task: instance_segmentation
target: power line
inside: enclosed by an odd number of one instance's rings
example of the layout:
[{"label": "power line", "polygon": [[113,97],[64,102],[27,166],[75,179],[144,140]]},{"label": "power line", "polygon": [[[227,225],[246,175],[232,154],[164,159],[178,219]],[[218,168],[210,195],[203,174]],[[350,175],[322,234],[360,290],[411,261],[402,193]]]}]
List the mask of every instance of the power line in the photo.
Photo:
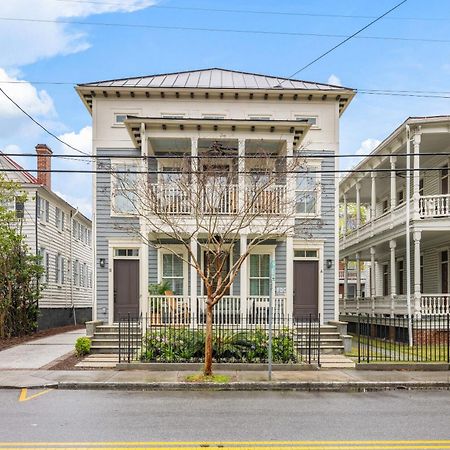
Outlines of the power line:
[{"label": "power line", "polygon": [[[322,154],[324,155],[302,153],[298,155],[275,155],[269,154],[262,157],[265,159],[278,159],[280,160],[301,158],[322,159],[357,158],[368,158],[387,157],[394,156],[398,157],[415,156],[421,157],[438,156],[450,156],[450,152],[431,152],[415,154],[416,153],[402,153],[396,153],[358,154]],[[207,159],[220,159],[224,157],[223,155],[208,155],[204,156],[200,155],[196,156],[182,154],[182,156],[178,155],[162,154],[160,155],[141,155],[137,156],[133,155],[88,155],[92,159],[139,159],[148,160],[164,158],[165,159]],[[3,153],[3,155],[10,157],[38,157],[37,153]],[[53,154],[51,155],[41,155],[44,157],[68,157],[76,159],[85,157],[81,155]],[[248,155],[236,156],[236,158],[251,159],[262,159],[261,155]],[[224,155],[228,157],[233,155]]]},{"label": "power line", "polygon": [[[338,34],[277,31],[260,30],[240,29],[219,28],[205,27],[191,27],[164,25],[138,24],[134,23],[132,24],[120,23],[77,21],[73,20],[55,19],[41,19],[10,17],[0,17],[0,21],[9,21],[39,23],[59,23],[64,24],[93,26],[130,28],[143,29],[169,30],[210,32],[225,33],[251,34],[268,35],[274,35],[294,37],[296,36],[313,37],[345,38],[341,44],[352,38],[358,39],[375,40],[405,41],[410,42],[449,43],[450,39],[416,38],[412,38],[396,36],[359,36]],[[407,0],[403,0],[405,3]]]},{"label": "power line", "polygon": [[[211,12],[226,13],[249,14],[267,15],[290,16],[323,17],[333,18],[360,19],[373,19],[377,16],[358,15],[336,14],[312,13],[292,11],[278,11],[239,9],[225,9],[198,7],[175,6],[163,5],[151,5],[151,9],[162,9],[186,11]],[[64,2],[85,4],[102,5],[123,6],[124,3],[108,1],[108,2],[89,0],[54,0],[60,2]],[[390,20],[401,20],[424,21],[448,21],[450,18],[413,17],[386,17]]]},{"label": "power line", "polygon": [[[425,98],[435,98],[450,99],[450,91],[439,91],[417,90],[407,90],[377,89],[356,88],[358,95],[371,95],[394,96],[414,97]],[[79,82],[48,81],[34,80],[27,81],[25,80],[0,80],[0,84],[18,84],[47,85],[67,85],[74,86]]]},{"label": "power line", "polygon": [[353,38],[354,38],[362,32],[370,27],[374,24],[405,3],[408,0],[403,0],[397,4],[392,8],[387,11],[363,27],[361,28],[351,35],[347,37],[342,41],[317,57],[313,60],[299,69],[287,78],[290,79],[296,76],[296,75],[312,65],[326,56]]},{"label": "power line", "polygon": [[7,94],[5,92],[1,87],[0,92],[13,104],[24,114],[33,122],[42,129],[48,134],[61,143],[66,146],[73,150],[86,156],[90,156],[89,154],[77,148],[66,142],[61,139],[56,135],[49,130],[26,111],[16,102]]}]

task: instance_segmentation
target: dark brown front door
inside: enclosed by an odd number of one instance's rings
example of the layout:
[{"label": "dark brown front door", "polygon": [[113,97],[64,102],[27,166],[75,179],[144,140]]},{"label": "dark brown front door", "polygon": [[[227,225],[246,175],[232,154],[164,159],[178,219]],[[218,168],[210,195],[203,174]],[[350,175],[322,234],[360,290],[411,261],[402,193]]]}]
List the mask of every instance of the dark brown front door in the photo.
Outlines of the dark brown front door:
[{"label": "dark brown front door", "polygon": [[310,260],[312,261],[307,260],[303,261],[294,261],[294,297],[293,312],[295,320],[307,317],[310,313],[313,317],[317,317],[318,313],[318,261]]},{"label": "dark brown front door", "polygon": [[114,262],[114,320],[117,320],[128,315],[130,312],[130,316],[136,318],[139,316],[139,260],[125,259],[116,259]]}]

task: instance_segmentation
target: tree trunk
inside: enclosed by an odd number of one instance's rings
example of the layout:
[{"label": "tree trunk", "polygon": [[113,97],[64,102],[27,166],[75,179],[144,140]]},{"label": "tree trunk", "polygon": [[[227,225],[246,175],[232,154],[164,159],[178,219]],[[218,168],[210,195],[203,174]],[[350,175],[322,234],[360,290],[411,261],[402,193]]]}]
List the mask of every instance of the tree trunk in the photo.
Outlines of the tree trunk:
[{"label": "tree trunk", "polygon": [[208,298],[206,305],[206,320],[205,343],[205,352],[204,371],[204,375],[212,375],[212,367],[213,345],[213,306]]}]

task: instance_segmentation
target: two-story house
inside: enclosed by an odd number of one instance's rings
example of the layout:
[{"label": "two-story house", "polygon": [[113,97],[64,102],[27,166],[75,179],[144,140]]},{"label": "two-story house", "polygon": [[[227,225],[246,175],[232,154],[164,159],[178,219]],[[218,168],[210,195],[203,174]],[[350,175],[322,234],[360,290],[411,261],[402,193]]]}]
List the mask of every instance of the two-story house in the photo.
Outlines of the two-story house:
[{"label": "two-story house", "polygon": [[79,210],[69,204],[51,189],[51,169],[52,151],[44,144],[38,144],[36,148],[37,156],[37,169],[42,171],[35,177],[11,158],[0,152],[0,165],[8,179],[17,182],[20,190],[26,193],[27,198],[24,203],[17,202],[10,207],[15,209],[17,218],[21,219],[22,232],[30,252],[41,256],[45,271],[40,281],[44,285],[39,303],[38,329],[42,329],[85,322],[92,319],[93,272],[92,267],[92,223]]},{"label": "two-story house", "polygon": [[[346,272],[350,261],[370,261],[370,291],[363,300],[361,293],[361,271],[356,272],[356,298],[349,298],[347,286],[340,307],[341,315],[360,313],[376,315],[407,315],[409,307],[411,313],[417,315],[442,315],[450,312],[449,270],[450,238],[450,152],[450,116],[436,116],[432,117],[410,117],[389,136],[367,157],[354,168],[359,173],[349,173],[341,182],[339,187],[342,205],[346,211],[348,203],[355,203],[358,214],[355,227],[344,226],[344,232],[340,242],[340,256]],[[369,212],[367,220],[361,221],[361,206]]]},{"label": "two-story house", "polygon": [[[251,170],[248,156],[258,147],[273,155],[289,157],[304,151],[310,171],[295,175],[294,182],[299,190],[308,191],[308,210],[300,203],[292,220],[304,224],[282,239],[269,240],[252,252],[223,300],[244,315],[253,309],[256,300],[267,297],[269,281],[269,261],[274,259],[276,274],[273,293],[283,313],[290,316],[310,314],[326,322],[337,318],[338,276],[337,234],[338,202],[336,193],[335,156],[339,150],[339,118],[355,94],[353,90],[338,86],[214,68],[81,84],[75,87],[93,119],[93,152],[103,169],[94,175],[94,206],[93,210],[96,288],[94,300],[94,318],[111,324],[127,313],[135,316],[148,313],[151,298],[147,286],[162,281],[169,282],[175,294],[184,300],[191,310],[200,307],[205,291],[197,273],[177,256],[176,241],[172,251],[154,248],[127,232],[127,225],[140,225],[132,210],[117,212],[123,201],[110,174],[131,164],[147,173],[156,193],[171,187],[161,183],[159,173],[176,172],[177,161],[186,156],[199,156],[213,145],[236,149],[221,163],[221,171]],[[236,175],[236,185],[230,187],[230,202],[246,190],[245,178]],[[244,231],[229,255],[230,261],[246,249],[248,237]],[[172,204],[170,214],[190,214],[178,196]],[[234,211],[227,200],[215,213],[232,215]],[[193,250],[202,261],[208,255],[198,248]],[[272,195],[284,195],[283,186]]]}]

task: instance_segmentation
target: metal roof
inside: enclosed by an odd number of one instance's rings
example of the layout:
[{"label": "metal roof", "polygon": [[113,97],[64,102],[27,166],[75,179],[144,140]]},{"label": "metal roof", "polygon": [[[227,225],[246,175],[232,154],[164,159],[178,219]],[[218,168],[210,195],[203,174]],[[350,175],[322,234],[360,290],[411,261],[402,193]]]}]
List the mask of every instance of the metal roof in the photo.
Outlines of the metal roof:
[{"label": "metal roof", "polygon": [[80,84],[80,87],[150,88],[177,88],[181,89],[186,88],[221,89],[274,89],[278,90],[282,89],[293,90],[325,90],[329,91],[342,90],[349,90],[349,88],[327,84],[265,75],[218,68],[205,69],[153,75],[109,80]]}]

